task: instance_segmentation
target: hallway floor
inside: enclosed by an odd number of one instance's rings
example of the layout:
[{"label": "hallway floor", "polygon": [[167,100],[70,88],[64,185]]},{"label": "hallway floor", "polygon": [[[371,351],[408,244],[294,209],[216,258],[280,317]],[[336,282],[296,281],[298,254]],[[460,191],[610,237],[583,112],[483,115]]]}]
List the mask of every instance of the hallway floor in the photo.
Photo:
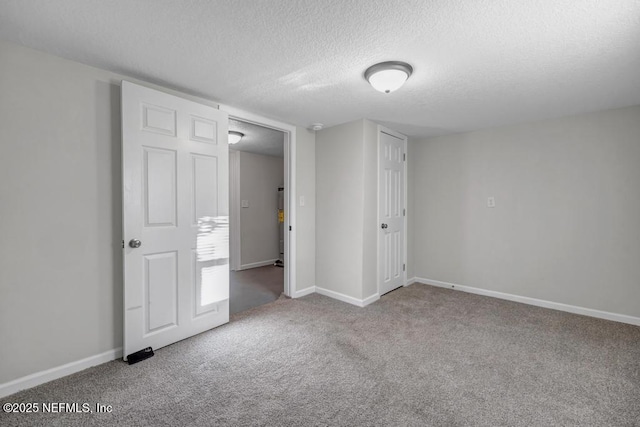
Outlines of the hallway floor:
[{"label": "hallway floor", "polygon": [[272,266],[266,266],[246,270],[230,272],[230,314],[234,314],[240,312],[274,301],[280,297],[284,290],[284,268]]}]

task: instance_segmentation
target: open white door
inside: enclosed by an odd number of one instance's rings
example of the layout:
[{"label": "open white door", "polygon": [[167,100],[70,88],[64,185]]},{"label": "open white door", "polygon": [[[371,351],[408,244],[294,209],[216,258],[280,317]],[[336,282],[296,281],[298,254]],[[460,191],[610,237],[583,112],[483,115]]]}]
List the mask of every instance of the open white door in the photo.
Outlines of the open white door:
[{"label": "open white door", "polygon": [[159,348],[228,322],[229,318],[228,157],[228,114],[217,109],[124,81],[122,87],[124,279],[124,357],[147,347]]},{"label": "open white door", "polygon": [[379,294],[382,295],[404,285],[405,280],[404,245],[405,220],[404,179],[405,156],[404,149],[406,139],[400,135],[394,135],[379,129],[379,182],[378,189],[380,234],[378,248],[378,266]]}]

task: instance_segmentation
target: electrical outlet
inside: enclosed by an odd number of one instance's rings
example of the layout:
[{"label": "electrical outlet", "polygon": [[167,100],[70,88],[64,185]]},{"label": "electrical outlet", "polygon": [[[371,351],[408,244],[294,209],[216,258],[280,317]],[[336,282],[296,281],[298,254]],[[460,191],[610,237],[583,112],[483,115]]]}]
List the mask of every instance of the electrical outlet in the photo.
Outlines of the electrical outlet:
[{"label": "electrical outlet", "polygon": [[299,204],[301,207],[305,206],[305,200],[304,196],[300,196],[299,200]]},{"label": "electrical outlet", "polygon": [[241,207],[244,208],[248,208],[249,206],[249,201],[247,200],[241,200]]},{"label": "electrical outlet", "polygon": [[488,197],[487,202],[487,207],[492,208],[494,208],[496,206],[495,202],[495,198],[493,197]]}]

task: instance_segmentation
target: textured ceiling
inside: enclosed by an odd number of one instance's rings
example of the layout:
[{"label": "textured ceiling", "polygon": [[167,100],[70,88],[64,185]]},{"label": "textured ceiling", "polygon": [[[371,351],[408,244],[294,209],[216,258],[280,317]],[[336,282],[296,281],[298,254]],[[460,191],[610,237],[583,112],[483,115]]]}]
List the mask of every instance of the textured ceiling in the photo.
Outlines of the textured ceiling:
[{"label": "textured ceiling", "polygon": [[230,119],[229,124],[229,130],[238,131],[245,134],[241,141],[231,146],[232,149],[259,154],[284,158],[284,134],[283,132],[252,124],[236,120]]},{"label": "textured ceiling", "polygon": [[[430,136],[640,104],[640,0],[309,0],[202,1],[134,0],[0,0],[0,38],[43,50],[70,59],[212,99],[222,103],[306,127],[317,121],[329,126],[361,118],[370,118],[411,136]],[[365,82],[361,74],[369,65],[386,60],[403,60],[414,66],[414,73],[403,88],[391,94],[378,93]]]}]

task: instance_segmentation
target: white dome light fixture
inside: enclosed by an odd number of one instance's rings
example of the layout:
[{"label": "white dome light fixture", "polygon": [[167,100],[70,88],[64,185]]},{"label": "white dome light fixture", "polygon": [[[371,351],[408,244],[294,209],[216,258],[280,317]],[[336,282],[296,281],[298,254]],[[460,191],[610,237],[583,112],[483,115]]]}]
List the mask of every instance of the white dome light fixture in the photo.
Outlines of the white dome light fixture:
[{"label": "white dome light fixture", "polygon": [[411,75],[413,71],[412,66],[407,63],[398,61],[389,61],[376,64],[368,68],[364,74],[365,79],[377,90],[384,93],[390,93],[400,88]]},{"label": "white dome light fixture", "polygon": [[228,134],[228,143],[231,144],[235,144],[239,142],[244,136],[244,134],[240,132],[236,131],[229,131]]}]

